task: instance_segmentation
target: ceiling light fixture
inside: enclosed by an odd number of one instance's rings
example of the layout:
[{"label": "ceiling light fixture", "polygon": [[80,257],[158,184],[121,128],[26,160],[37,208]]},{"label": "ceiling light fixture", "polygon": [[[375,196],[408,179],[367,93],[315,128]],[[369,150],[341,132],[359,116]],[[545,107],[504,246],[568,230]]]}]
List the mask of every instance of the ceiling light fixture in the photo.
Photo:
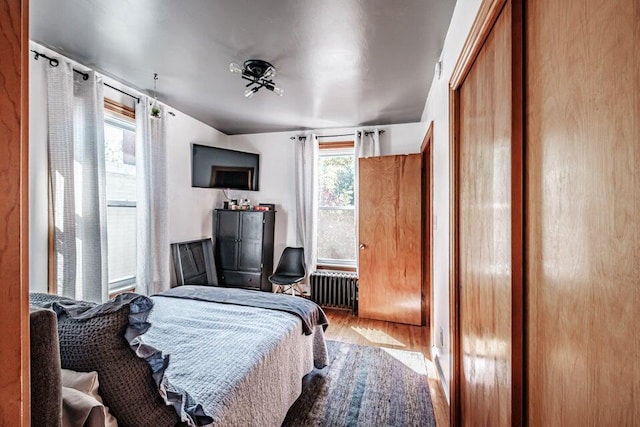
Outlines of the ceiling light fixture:
[{"label": "ceiling light fixture", "polygon": [[266,61],[255,59],[251,59],[246,61],[245,61],[242,67],[235,63],[230,63],[229,68],[230,72],[240,74],[242,79],[248,80],[249,82],[246,87],[244,94],[245,97],[250,98],[261,88],[266,88],[279,96],[283,96],[284,90],[276,85],[271,79],[275,77],[276,73],[275,67]]}]

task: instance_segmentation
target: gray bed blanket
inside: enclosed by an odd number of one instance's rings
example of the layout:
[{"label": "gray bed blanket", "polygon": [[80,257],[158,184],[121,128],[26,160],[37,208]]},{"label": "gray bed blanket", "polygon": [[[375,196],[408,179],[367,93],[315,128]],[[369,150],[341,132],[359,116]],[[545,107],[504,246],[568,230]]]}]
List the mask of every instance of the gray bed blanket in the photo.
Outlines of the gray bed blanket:
[{"label": "gray bed blanket", "polygon": [[[194,400],[202,405],[205,413],[212,418],[214,426],[260,427],[281,425],[289,408],[300,395],[302,388],[302,377],[315,367],[321,368],[329,362],[322,326],[315,327],[311,335],[302,334],[302,321],[296,315],[274,310],[157,295],[152,297],[154,308],[149,318],[152,326],[143,337],[146,343],[161,349],[171,358],[165,374],[170,383],[182,390],[187,390]],[[300,299],[288,295],[288,299]]]},{"label": "gray bed blanket", "polygon": [[315,303],[304,298],[298,298],[282,294],[275,294],[258,291],[207,286],[190,286],[180,286],[158,294],[160,296],[195,300],[213,302],[246,306],[280,311],[296,315],[302,320],[303,331],[305,335],[311,335],[316,326],[322,326],[325,331],[328,325],[328,320],[322,309]]}]

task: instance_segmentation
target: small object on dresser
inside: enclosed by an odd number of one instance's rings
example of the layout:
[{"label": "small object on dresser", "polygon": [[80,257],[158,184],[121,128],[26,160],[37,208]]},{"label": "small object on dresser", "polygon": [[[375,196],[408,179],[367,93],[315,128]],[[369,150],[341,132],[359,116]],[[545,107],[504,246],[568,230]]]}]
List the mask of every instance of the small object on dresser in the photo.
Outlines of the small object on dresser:
[{"label": "small object on dresser", "polygon": [[[264,203],[260,203],[259,206],[262,207],[267,208],[263,210],[275,210],[275,204]],[[260,210],[262,210],[261,208]]]}]

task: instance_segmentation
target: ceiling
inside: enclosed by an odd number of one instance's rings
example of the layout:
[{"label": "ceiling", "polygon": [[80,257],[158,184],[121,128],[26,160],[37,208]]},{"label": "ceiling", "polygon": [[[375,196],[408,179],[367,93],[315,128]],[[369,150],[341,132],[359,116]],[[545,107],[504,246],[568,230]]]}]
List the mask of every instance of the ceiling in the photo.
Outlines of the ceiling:
[{"label": "ceiling", "polygon": [[[188,1],[154,0],[32,0],[30,10],[30,38],[79,62],[111,76],[136,89],[152,93],[154,73],[159,73],[158,98],[167,104],[227,134],[234,134],[419,122],[456,0],[192,0]],[[277,68],[275,83],[285,90],[283,98],[263,89],[250,99],[243,97],[245,81],[229,71],[229,62],[241,63],[250,58],[264,59]]]}]

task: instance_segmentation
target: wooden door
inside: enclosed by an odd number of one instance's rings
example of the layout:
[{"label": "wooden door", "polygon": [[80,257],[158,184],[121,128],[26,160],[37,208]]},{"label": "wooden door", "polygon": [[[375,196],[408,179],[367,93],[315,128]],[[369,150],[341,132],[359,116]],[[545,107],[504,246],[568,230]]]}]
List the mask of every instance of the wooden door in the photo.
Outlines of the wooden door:
[{"label": "wooden door", "polygon": [[26,426],[30,425],[29,356],[29,302],[28,199],[28,72],[29,67],[28,36],[28,0],[0,0],[0,85],[0,266],[0,367],[0,426]]},{"label": "wooden door", "polygon": [[422,315],[421,250],[422,239],[421,232],[421,154],[377,157],[359,159],[359,316],[367,318],[417,325],[421,325]]},{"label": "wooden door", "polygon": [[527,62],[526,94],[527,104],[527,233],[527,367],[528,423],[532,426],[640,426],[640,37],[640,2],[636,0],[537,0],[528,2],[526,22]]},{"label": "wooden door", "polygon": [[458,387],[454,409],[458,411],[453,417],[456,424],[498,426],[521,425],[522,409],[522,245],[522,194],[521,69],[518,55],[521,38],[515,30],[521,27],[518,1],[508,1],[496,11],[495,18],[465,76],[455,91],[456,177],[454,191],[457,205],[454,210],[455,241],[457,324],[454,358]]}]

